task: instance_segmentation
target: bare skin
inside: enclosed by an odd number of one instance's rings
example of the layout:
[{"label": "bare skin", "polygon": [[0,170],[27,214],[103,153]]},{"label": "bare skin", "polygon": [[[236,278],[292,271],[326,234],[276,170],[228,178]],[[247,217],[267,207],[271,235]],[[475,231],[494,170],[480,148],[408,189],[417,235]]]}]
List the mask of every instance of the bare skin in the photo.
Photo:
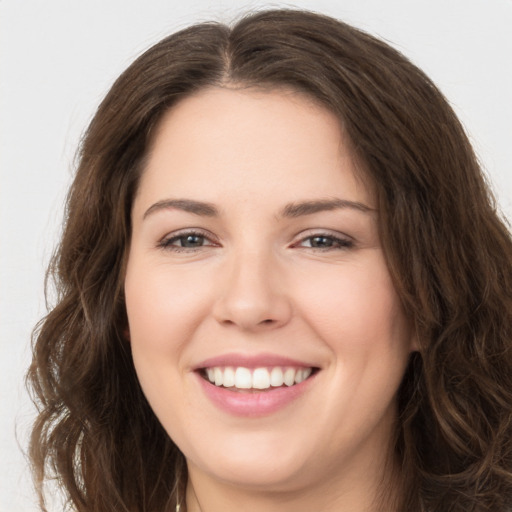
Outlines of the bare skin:
[{"label": "bare skin", "polygon": [[[379,512],[391,510],[378,497],[383,485],[393,495],[393,463],[389,456],[396,417],[396,396],[414,341],[390,277],[379,240],[374,198],[357,174],[353,160],[335,116],[296,93],[210,88],[182,101],[165,116],[156,136],[132,211],[133,230],[125,284],[126,299],[133,358],[141,385],[160,422],[187,458],[189,477],[186,502],[188,512],[223,512],[230,510],[281,512]],[[284,398],[268,408],[246,404],[239,393],[274,393],[273,388],[247,390],[208,381],[207,372],[227,375],[226,365],[211,369],[205,361],[228,357],[237,368],[236,357],[263,360],[269,357],[292,358],[311,372],[295,395],[282,384]]]}]

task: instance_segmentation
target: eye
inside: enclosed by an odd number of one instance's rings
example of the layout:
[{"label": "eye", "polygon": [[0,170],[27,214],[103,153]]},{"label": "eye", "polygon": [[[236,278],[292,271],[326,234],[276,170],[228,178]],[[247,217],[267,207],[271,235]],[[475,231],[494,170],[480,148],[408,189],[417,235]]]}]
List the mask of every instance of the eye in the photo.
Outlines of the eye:
[{"label": "eye", "polygon": [[340,236],[331,234],[320,233],[318,234],[314,234],[301,239],[298,243],[294,244],[295,247],[299,247],[315,249],[327,251],[330,250],[341,250],[351,248],[354,246],[354,242],[348,238],[344,238]]},{"label": "eye", "polygon": [[158,245],[160,248],[177,251],[191,251],[200,249],[206,246],[215,246],[218,244],[204,233],[195,231],[186,231],[177,233],[167,237],[160,241]]}]

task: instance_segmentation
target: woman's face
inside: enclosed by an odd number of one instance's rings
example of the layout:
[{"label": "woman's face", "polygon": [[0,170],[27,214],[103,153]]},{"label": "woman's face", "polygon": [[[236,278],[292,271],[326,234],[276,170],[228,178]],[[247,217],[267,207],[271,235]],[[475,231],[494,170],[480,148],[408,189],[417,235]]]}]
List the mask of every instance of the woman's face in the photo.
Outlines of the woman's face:
[{"label": "woman's face", "polygon": [[264,92],[211,88],[182,101],[165,116],[156,135],[132,210],[133,230],[125,283],[126,301],[134,363],[143,391],[164,428],[186,456],[191,476],[253,488],[288,490],[344,477],[367,478],[382,468],[388,452],[396,415],[396,395],[412,346],[411,333],[389,275],[379,239],[374,197],[359,178],[336,117],[303,96],[290,92]]}]

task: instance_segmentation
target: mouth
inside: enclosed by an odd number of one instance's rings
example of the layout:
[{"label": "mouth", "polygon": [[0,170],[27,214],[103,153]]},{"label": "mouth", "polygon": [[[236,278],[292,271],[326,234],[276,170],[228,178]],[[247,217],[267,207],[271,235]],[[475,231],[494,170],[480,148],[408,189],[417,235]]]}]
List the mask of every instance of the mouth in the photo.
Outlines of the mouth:
[{"label": "mouth", "polygon": [[225,353],[202,361],[192,368],[203,393],[217,409],[232,416],[251,418],[268,417],[282,410],[287,410],[295,404],[306,403],[307,397],[315,396],[312,392],[317,375],[323,368],[306,360],[294,359],[283,355],[268,353],[251,354],[235,353]]},{"label": "mouth", "polygon": [[300,384],[313,376],[320,369],[313,367],[277,366],[269,367],[265,367],[249,368],[241,366],[237,367],[231,366],[213,366],[198,369],[199,375],[205,380],[214,386],[235,392],[244,393],[258,393],[280,388],[289,388]]}]

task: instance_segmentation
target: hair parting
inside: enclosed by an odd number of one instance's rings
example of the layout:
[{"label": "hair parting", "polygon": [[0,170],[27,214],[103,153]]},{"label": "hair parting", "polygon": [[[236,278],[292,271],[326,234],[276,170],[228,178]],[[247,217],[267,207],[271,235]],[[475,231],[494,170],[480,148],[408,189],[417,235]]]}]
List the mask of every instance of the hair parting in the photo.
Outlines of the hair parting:
[{"label": "hair parting", "polygon": [[69,192],[62,240],[49,268],[48,279],[58,292],[54,305],[33,333],[33,360],[27,378],[39,411],[32,433],[30,451],[41,510],[46,510],[44,481],[55,479],[65,494],[70,508],[79,512],[106,511],[141,512],[174,511],[185,495],[187,472],[182,454],[158,422],[137,381],[128,339],[123,283],[131,230],[131,209],[148,152],[163,115],[184,98],[208,87],[240,87],[288,90],[307,96],[338,116],[365,178],[376,191],[380,235],[392,280],[417,337],[418,351],[412,355],[399,392],[395,455],[399,461],[401,498],[395,509],[404,512],[504,512],[512,508],[512,243],[510,234],[497,209],[465,132],[445,98],[422,72],[392,47],[357,29],[325,16],[304,11],[272,10],[246,15],[231,27],[215,23],[198,24],[167,37],[145,52],[119,77],[99,107],[82,141],[75,180]]}]

